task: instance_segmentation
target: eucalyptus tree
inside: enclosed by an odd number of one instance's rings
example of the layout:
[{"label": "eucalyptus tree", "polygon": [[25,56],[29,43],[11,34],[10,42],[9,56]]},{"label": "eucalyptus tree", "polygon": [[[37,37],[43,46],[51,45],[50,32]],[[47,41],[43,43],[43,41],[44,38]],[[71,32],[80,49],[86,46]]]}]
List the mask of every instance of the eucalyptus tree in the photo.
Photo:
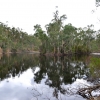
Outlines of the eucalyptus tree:
[{"label": "eucalyptus tree", "polygon": [[48,38],[45,32],[45,31],[42,30],[41,26],[37,24],[37,25],[34,26],[35,33],[34,36],[38,38],[36,39],[39,39],[41,41],[40,46],[40,51],[43,55],[44,54],[46,53],[46,49],[47,43]]},{"label": "eucalyptus tree", "polygon": [[77,29],[77,36],[75,40],[76,42],[75,48],[75,52],[80,54],[85,53],[86,53],[88,49],[87,46],[87,41],[88,37],[86,36],[88,36],[86,32],[87,28],[86,26],[84,29],[80,28]]},{"label": "eucalyptus tree", "polygon": [[76,51],[80,53],[89,53],[91,50],[92,43],[91,45],[93,38],[94,40],[94,32],[96,32],[92,29],[93,25],[88,25],[88,26],[83,28],[82,30],[82,28],[78,28],[77,33],[78,35],[76,39]]},{"label": "eucalyptus tree", "polygon": [[[32,37],[33,39],[33,36],[29,36],[26,32],[24,32],[19,28],[11,27],[13,28],[7,27],[9,26],[5,24],[0,22],[0,46],[3,50],[5,52],[9,50],[14,51],[14,52],[18,50],[18,51],[21,50],[19,51],[23,50],[27,50],[28,48],[32,48],[34,43]],[[36,38],[35,40],[37,41]],[[40,43],[39,41],[38,44]]]},{"label": "eucalyptus tree", "polygon": [[3,40],[4,38],[2,33],[3,31],[3,23],[0,22],[0,48],[2,46]]},{"label": "eucalyptus tree", "polygon": [[98,51],[96,50],[100,51],[100,30],[98,30],[97,33],[95,41],[96,49],[95,51]]},{"label": "eucalyptus tree", "polygon": [[66,15],[59,16],[59,14],[58,10],[55,12],[53,17],[54,17],[51,22],[47,25],[46,24],[47,33],[51,41],[53,42],[54,54],[58,53],[56,52],[60,53],[60,49],[62,44],[61,45],[62,41],[60,41],[61,36],[63,27],[63,21],[67,18]]},{"label": "eucalyptus tree", "polygon": [[49,49],[52,49],[48,51],[50,51],[53,50],[54,54],[57,53],[57,35],[55,34],[57,34],[55,30],[55,23],[48,23],[50,24],[46,25],[47,32],[49,40]]},{"label": "eucalyptus tree", "polygon": [[94,38],[94,33],[96,32],[92,29],[93,27],[93,25],[88,25],[86,30],[85,30],[83,39],[85,47],[86,47],[87,52],[90,52],[91,50],[91,48],[92,44],[91,44]]},{"label": "eucalyptus tree", "polygon": [[7,46],[9,43],[8,35],[9,31],[9,28],[7,27],[8,26],[2,23],[0,23],[0,42],[2,49],[8,48],[7,47]]},{"label": "eucalyptus tree", "polygon": [[69,24],[64,26],[63,34],[63,38],[64,44],[63,42],[64,47],[66,50],[66,52],[70,52],[68,51],[73,52],[74,47],[75,43],[75,41],[77,34],[77,28],[73,26],[71,25],[73,24]]}]

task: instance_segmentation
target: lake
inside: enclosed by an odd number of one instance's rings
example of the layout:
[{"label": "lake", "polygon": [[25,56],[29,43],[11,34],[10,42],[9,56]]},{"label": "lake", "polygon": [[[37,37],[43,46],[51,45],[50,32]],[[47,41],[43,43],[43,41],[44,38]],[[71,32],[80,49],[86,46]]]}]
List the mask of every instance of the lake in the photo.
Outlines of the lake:
[{"label": "lake", "polygon": [[[51,57],[41,56],[38,54],[13,54],[9,55],[0,55],[0,100],[87,100],[76,94],[78,88],[84,87],[86,85],[90,86],[92,84],[90,81],[95,79],[97,79],[100,77],[99,74],[95,75],[96,71],[98,71],[99,68],[97,66],[97,70],[94,71],[95,70],[91,68],[91,63],[93,67],[93,62],[95,58],[94,56],[75,56],[67,57],[69,56],[63,57]],[[100,58],[95,57],[98,59]],[[91,80],[89,81],[86,80]]]}]

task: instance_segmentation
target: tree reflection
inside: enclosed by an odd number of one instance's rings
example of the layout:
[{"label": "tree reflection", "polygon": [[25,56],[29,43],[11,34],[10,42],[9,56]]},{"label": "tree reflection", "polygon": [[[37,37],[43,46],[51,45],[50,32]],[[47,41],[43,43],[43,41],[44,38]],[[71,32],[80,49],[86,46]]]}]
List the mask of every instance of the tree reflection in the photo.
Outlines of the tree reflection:
[{"label": "tree reflection", "polygon": [[25,54],[18,55],[20,54],[14,54],[10,55],[9,56],[7,55],[3,55],[3,56],[0,61],[0,77],[2,81],[4,79],[13,76],[11,77],[20,76],[21,73],[29,68],[33,68],[34,66],[38,66],[38,62],[39,64],[38,60],[39,62],[38,57],[39,56],[33,55],[29,55],[27,54],[23,55]]},{"label": "tree reflection", "polygon": [[[34,81],[37,83],[41,83],[41,82],[44,78],[45,82],[45,85],[49,85],[48,86],[53,88],[54,89],[53,94],[56,98],[58,98],[58,94],[60,90],[60,93],[65,94],[66,91],[62,86],[64,83],[65,85],[73,83],[77,78],[83,78],[85,75],[86,77],[90,74],[89,73],[86,61],[87,57],[77,57],[73,56],[69,57],[49,57],[36,55],[30,54],[13,54],[11,55],[3,55],[5,56],[1,57],[0,64],[0,76],[1,80],[12,76],[13,77],[18,76],[18,78],[21,74],[22,73],[29,68],[31,68],[34,74]],[[41,69],[34,73],[34,72],[36,69],[36,67],[40,67],[38,68]]]},{"label": "tree reflection", "polygon": [[77,78],[81,78],[85,76],[89,75],[89,73],[86,62],[85,61],[86,58],[80,58],[73,56],[75,57],[50,57],[42,56],[38,59],[40,60],[39,63],[40,61],[39,65],[40,69],[37,73],[35,73],[34,81],[37,83],[40,83],[44,77],[46,79],[45,84],[51,86],[49,87],[53,87],[54,89],[53,95],[57,98],[58,94],[59,91],[64,94],[66,90],[60,86],[63,84],[70,84],[74,82]]},{"label": "tree reflection", "polygon": [[90,60],[89,66],[91,75],[89,78],[89,81],[96,82],[98,82],[100,77],[100,56],[92,56],[91,55]]}]

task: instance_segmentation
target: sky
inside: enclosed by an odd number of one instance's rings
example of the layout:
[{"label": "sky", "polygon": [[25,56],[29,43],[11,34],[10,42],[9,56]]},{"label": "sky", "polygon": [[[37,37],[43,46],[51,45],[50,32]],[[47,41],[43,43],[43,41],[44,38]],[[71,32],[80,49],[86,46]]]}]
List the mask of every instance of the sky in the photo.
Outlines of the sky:
[{"label": "sky", "polygon": [[[66,14],[67,18],[64,23],[65,24],[71,23],[73,26],[78,27],[86,27],[88,25],[92,24],[94,25],[94,29],[96,30],[100,29],[99,27],[100,25],[100,21],[99,23],[98,18],[100,18],[100,7],[96,8],[95,4],[95,0],[0,0],[0,22],[2,22],[6,24],[8,24],[8,26],[13,27],[13,26],[17,28],[18,27],[29,34],[34,34],[33,28],[34,30],[34,25],[39,24],[41,25],[44,30],[45,30],[45,25],[49,23],[53,18],[53,13],[57,10],[59,10],[59,14],[60,16],[64,14]],[[96,11],[93,14],[92,10]],[[58,6],[58,8],[55,7]]]}]

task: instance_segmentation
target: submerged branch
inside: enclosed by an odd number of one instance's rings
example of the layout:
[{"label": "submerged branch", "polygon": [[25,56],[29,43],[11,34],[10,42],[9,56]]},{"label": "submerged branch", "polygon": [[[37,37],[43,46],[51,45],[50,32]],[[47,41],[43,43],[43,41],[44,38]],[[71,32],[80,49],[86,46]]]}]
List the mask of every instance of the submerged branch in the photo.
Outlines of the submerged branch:
[{"label": "submerged branch", "polygon": [[93,97],[92,92],[96,91],[100,89],[100,84],[97,85],[91,86],[90,86],[86,88],[82,88],[77,91],[78,94],[85,98],[89,98],[88,99],[92,97]]}]

